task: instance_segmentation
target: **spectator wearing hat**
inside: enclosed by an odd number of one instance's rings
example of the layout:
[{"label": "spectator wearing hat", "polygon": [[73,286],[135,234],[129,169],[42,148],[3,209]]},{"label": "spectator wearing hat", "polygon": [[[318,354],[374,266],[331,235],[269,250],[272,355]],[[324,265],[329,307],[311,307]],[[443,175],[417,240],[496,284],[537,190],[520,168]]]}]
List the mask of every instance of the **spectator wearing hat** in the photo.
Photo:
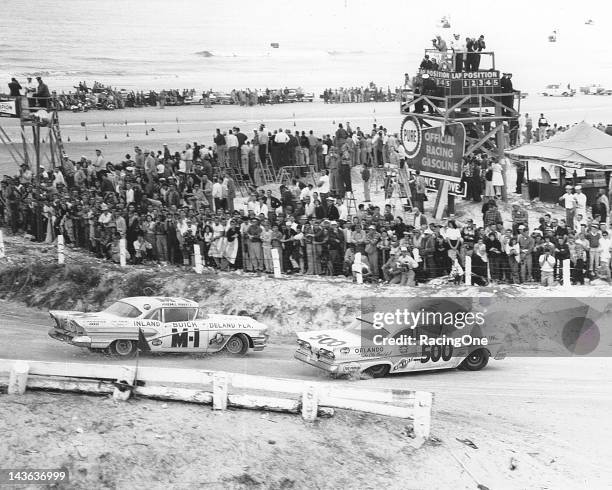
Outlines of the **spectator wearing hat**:
[{"label": "spectator wearing hat", "polygon": [[586,195],[582,191],[582,185],[576,185],[575,188],[574,198],[576,210],[576,214],[582,214],[582,216],[587,216],[586,208],[587,204],[587,199]]},{"label": "spectator wearing hat", "polygon": [[36,91],[36,99],[38,107],[45,108],[50,107],[50,102],[51,94],[47,85],[45,84],[40,76],[36,77],[38,84]]},{"label": "spectator wearing hat", "polygon": [[601,237],[599,241],[599,255],[600,265],[599,270],[603,279],[609,282],[610,281],[611,273],[610,266],[612,250],[612,241],[609,236],[609,232],[605,230],[601,232]]},{"label": "spectator wearing hat", "polygon": [[505,106],[503,110],[505,115],[510,115],[513,108],[514,100],[514,92],[513,85],[511,80],[512,74],[510,73],[503,73],[502,77],[500,80],[500,85],[502,94],[504,94],[501,99],[503,105]]},{"label": "spectator wearing hat", "polygon": [[541,277],[540,281],[543,286],[554,286],[554,272],[556,264],[556,260],[548,247],[544,247],[544,252],[540,255],[539,260]]},{"label": "spectator wearing hat", "polygon": [[250,220],[250,224],[246,231],[248,258],[246,265],[246,271],[251,272],[259,272],[264,271],[263,253],[262,246],[262,241],[261,237],[263,230],[260,224],[259,218],[254,217]]},{"label": "spectator wearing hat", "polygon": [[520,224],[518,228],[519,235],[517,240],[519,249],[520,267],[520,278],[521,282],[529,282],[533,281],[533,265],[532,254],[535,246],[535,242],[532,236],[529,235],[529,231],[526,225]]},{"label": "spectator wearing hat", "polygon": [[461,41],[460,34],[454,33],[450,45],[454,53],[455,63],[454,69],[456,72],[460,72],[464,71],[464,54],[466,51],[466,47],[465,42]]},{"label": "spectator wearing hat", "polygon": [[400,247],[400,254],[397,259],[401,273],[400,278],[400,286],[408,286],[412,287],[416,285],[415,278],[415,271],[418,267],[418,263],[411,254],[408,247],[402,246],[404,247]]},{"label": "spectator wearing hat", "polygon": [[15,77],[11,78],[11,82],[8,83],[10,94],[8,94],[12,97],[20,97],[21,95],[22,86],[20,84]]},{"label": "spectator wearing hat", "polygon": [[101,178],[102,173],[106,166],[102,152],[100,149],[96,149],[95,152],[96,156],[94,158],[92,162],[93,169],[97,178]]},{"label": "spectator wearing hat", "polygon": [[151,256],[153,247],[152,244],[147,241],[143,233],[139,233],[136,240],[133,242],[134,256],[134,264],[141,264],[144,260],[149,260],[153,257]]},{"label": "spectator wearing hat", "polygon": [[560,204],[564,207],[566,215],[566,221],[567,225],[570,229],[574,229],[574,218],[576,207],[576,202],[574,198],[574,194],[572,192],[572,185],[565,185],[565,192],[558,200]]},{"label": "spectator wearing hat", "polygon": [[528,211],[520,206],[519,204],[515,203],[512,206],[512,231],[514,235],[519,234],[519,226],[521,225],[528,226]]}]

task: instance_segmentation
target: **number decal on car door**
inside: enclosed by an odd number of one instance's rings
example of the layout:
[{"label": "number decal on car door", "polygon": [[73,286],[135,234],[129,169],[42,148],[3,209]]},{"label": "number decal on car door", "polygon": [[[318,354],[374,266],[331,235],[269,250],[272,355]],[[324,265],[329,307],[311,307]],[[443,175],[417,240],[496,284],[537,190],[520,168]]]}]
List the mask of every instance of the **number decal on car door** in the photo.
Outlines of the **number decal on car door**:
[{"label": "number decal on car door", "polygon": [[452,357],[453,346],[449,344],[444,346],[436,345],[431,346],[427,345],[423,345],[422,348],[423,357],[421,359],[421,363],[433,362],[437,362],[441,359],[446,362],[450,360]]}]

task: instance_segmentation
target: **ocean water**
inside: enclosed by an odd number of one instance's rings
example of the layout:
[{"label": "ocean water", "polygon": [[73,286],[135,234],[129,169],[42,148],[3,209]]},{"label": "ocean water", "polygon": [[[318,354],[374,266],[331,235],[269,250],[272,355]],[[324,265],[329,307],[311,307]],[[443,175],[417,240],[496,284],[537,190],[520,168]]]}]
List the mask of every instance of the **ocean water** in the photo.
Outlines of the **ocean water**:
[{"label": "ocean water", "polygon": [[[612,87],[612,59],[609,55],[609,3],[592,0],[578,2],[533,2],[518,0],[508,7],[484,6],[482,2],[441,0],[434,6],[396,0],[380,3],[357,0],[312,0],[303,2],[191,0],[13,0],[2,4],[0,19],[0,79],[8,81],[12,75],[25,82],[25,75],[42,74],[52,90],[69,90],[82,79],[90,84],[95,80],[121,88],[138,89],[185,88],[224,90],[235,88],[300,87],[318,94],[324,87],[361,86],[373,81],[383,87],[400,85],[406,72],[413,74],[434,34],[485,35],[489,48],[495,51],[497,68],[514,73],[514,87],[535,93],[547,83],[580,84],[598,83]],[[452,29],[441,29],[438,21],[442,15],[450,15]],[[547,37],[555,29],[558,33],[557,43],[549,43]],[[587,18],[593,19],[594,25],[585,25]],[[271,48],[270,43],[279,43],[279,49]]]}]

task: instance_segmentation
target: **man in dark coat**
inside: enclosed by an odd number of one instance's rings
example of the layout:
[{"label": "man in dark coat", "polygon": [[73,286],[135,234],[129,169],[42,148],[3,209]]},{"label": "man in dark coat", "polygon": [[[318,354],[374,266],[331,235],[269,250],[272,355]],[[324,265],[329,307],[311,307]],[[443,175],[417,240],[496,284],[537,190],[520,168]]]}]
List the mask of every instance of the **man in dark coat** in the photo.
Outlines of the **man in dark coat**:
[{"label": "man in dark coat", "polygon": [[17,97],[21,95],[21,91],[22,87],[19,83],[16,78],[11,78],[11,82],[8,84],[10,91],[10,96]]},{"label": "man in dark coat", "polygon": [[500,81],[500,83],[502,94],[511,94],[502,96],[502,104],[505,106],[504,111],[505,115],[510,115],[510,110],[508,109],[513,109],[513,85],[511,79],[512,73],[504,73]]},{"label": "man in dark coat", "polygon": [[41,77],[36,77],[38,84],[36,95],[37,99],[38,106],[45,108],[49,107],[49,102],[51,95],[48,87],[43,81]]},{"label": "man in dark coat", "polygon": [[[481,35],[474,43],[474,51],[478,53],[482,52],[486,47],[485,41],[484,39],[484,35]],[[481,54],[474,54],[473,63],[473,71],[478,71],[480,63],[481,58]]]}]

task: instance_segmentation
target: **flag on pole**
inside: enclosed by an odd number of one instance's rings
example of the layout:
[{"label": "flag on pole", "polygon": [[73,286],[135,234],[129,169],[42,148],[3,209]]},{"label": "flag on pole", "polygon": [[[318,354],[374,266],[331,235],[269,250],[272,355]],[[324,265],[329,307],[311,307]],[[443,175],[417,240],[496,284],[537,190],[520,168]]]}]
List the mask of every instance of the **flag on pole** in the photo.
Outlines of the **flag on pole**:
[{"label": "flag on pole", "polygon": [[138,333],[138,338],[137,347],[139,351],[144,352],[148,352],[152,351],[147,340],[141,328],[139,328]]}]

